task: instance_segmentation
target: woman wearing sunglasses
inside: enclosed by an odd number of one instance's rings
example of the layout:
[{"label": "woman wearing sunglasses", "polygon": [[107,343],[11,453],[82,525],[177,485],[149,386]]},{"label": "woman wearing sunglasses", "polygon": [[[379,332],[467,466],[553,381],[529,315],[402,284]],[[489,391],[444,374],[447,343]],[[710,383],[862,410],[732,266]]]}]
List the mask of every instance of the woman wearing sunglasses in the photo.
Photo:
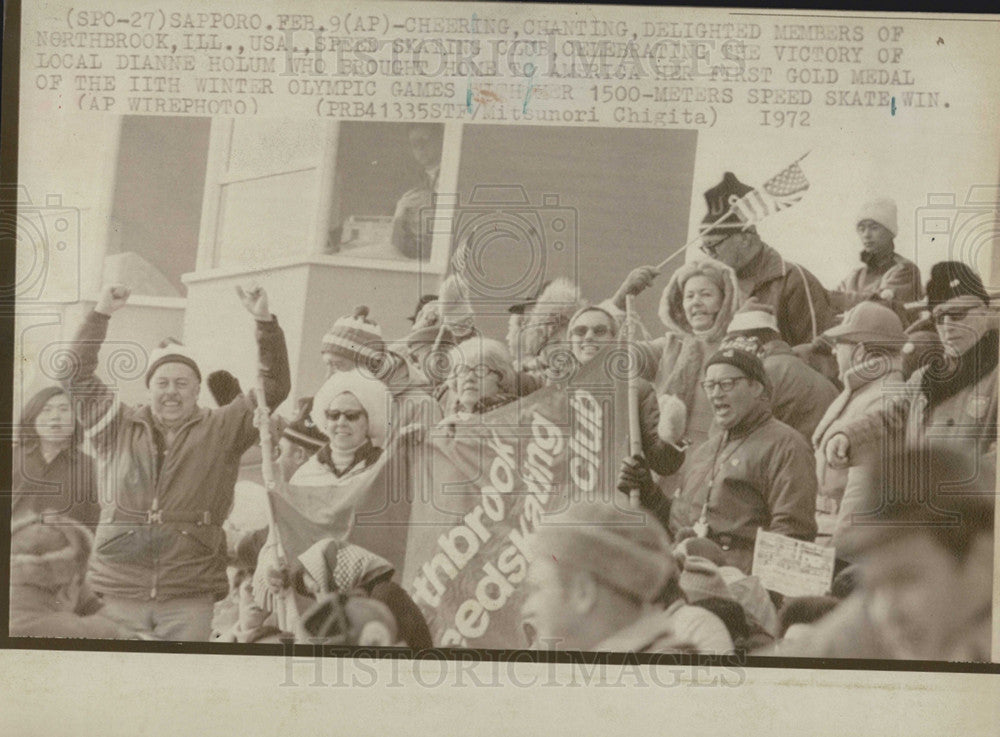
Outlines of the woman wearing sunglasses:
[{"label": "woman wearing sunglasses", "polygon": [[[669,511],[666,499],[653,484],[650,470],[664,477],[677,472],[684,459],[683,451],[676,443],[683,432],[686,410],[676,398],[670,397],[660,406],[651,382],[639,378],[639,411],[643,458],[628,458],[624,460],[619,473],[618,487],[624,489],[639,488],[643,506],[661,517],[665,525]],[[599,305],[583,307],[573,315],[568,326],[568,333],[572,355],[581,366],[587,364],[608,345],[618,341],[619,323],[609,310]]]}]

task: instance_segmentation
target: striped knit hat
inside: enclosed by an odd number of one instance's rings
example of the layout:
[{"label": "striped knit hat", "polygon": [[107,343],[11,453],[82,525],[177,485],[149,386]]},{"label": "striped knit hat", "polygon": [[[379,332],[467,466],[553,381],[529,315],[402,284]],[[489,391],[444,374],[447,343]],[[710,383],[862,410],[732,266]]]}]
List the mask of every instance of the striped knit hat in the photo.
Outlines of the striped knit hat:
[{"label": "striped knit hat", "polygon": [[359,366],[375,366],[381,361],[384,351],[384,345],[380,326],[375,322],[368,319],[369,309],[365,304],[355,308],[352,315],[339,318],[323,337],[322,352],[330,352],[353,361]]}]

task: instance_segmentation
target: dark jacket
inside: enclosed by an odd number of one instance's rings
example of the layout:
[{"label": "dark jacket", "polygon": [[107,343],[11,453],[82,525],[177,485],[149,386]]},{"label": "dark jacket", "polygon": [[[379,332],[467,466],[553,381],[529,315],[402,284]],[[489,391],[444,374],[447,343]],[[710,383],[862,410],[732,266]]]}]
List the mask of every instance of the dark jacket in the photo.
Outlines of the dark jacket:
[{"label": "dark jacket", "polygon": [[[115,402],[113,392],[94,375],[102,342],[106,336],[108,317],[92,311],[84,320],[70,349],[75,355],[76,373],[65,380],[66,390],[84,401],[83,424],[98,459],[102,512],[91,560],[90,582],[96,592],[110,596],[148,599],[213,595],[221,599],[227,591],[225,534],[220,526],[230,511],[241,456],[259,437],[253,422],[254,402],[244,394],[220,409],[200,408],[178,431],[172,446],[164,452],[161,467],[157,469],[159,435],[149,405],[132,407]],[[283,333],[275,320],[257,323],[260,368],[268,406],[274,408],[287,397],[290,387],[288,362]]]},{"label": "dark jacket", "polygon": [[86,526],[92,531],[96,528],[100,513],[93,460],[74,445],[59,452],[50,462],[46,462],[37,441],[14,445],[12,482],[13,498],[12,517],[27,512],[39,513],[54,512],[71,518]]},{"label": "dark jacket", "polygon": [[776,250],[764,244],[761,253],[738,274],[741,304],[752,298],[774,308],[779,331],[786,342],[793,346],[811,342],[835,323],[835,313],[827,292],[813,274],[799,265],[784,260]]},{"label": "dark jacket", "polygon": [[752,550],[758,528],[809,541],[814,540],[817,530],[815,515],[817,484],[812,450],[800,433],[774,418],[766,408],[761,408],[727,433],[714,424],[709,439],[690,454],[680,495],[672,501],[670,529],[674,534],[683,527],[692,527],[698,521],[707,497],[709,536],[735,551],[727,563],[748,572],[752,558],[746,555],[746,550]]},{"label": "dark jacket", "polygon": [[892,290],[894,300],[904,304],[921,299],[923,295],[920,272],[915,263],[894,252],[883,266],[874,268],[864,264],[858,267],[830,293],[830,300],[837,311],[846,311],[858,304],[887,289]]},{"label": "dark jacket", "polygon": [[775,417],[800,432],[807,441],[811,439],[816,428],[830,404],[837,398],[838,390],[827,378],[806,364],[784,341],[777,340],[766,343],[761,359],[772,386],[771,409]]}]

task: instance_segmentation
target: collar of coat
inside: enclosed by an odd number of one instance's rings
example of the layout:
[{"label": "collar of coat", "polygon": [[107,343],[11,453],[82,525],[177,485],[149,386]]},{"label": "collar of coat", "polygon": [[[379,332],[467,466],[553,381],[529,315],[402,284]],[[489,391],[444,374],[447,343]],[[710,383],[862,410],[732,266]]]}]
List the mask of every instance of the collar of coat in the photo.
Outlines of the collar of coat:
[{"label": "collar of coat", "polygon": [[[744,437],[752,433],[771,419],[772,415],[770,408],[763,400],[757,407],[753,409],[741,420],[728,430],[728,440]],[[717,436],[727,432],[713,420],[713,433]]]},{"label": "collar of coat", "polygon": [[753,282],[755,289],[760,285],[778,278],[784,277],[787,273],[787,266],[783,258],[775,249],[764,243],[758,256],[748,264],[738,273],[738,277],[741,282]]},{"label": "collar of coat", "polygon": [[997,367],[1000,350],[1000,331],[994,329],[985,333],[975,345],[963,354],[950,366],[951,370],[944,372],[934,371],[929,368],[925,370],[921,378],[921,391],[928,401],[928,409],[932,408],[958,393],[962,390],[979,382]]}]

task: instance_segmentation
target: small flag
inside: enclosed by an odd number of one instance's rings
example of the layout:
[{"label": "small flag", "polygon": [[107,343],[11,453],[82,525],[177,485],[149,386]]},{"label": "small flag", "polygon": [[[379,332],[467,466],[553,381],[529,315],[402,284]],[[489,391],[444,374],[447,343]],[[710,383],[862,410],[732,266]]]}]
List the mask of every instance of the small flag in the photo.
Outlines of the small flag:
[{"label": "small flag", "polygon": [[741,198],[732,200],[731,206],[738,214],[746,227],[753,225],[772,214],[787,208],[800,201],[809,187],[809,183],[797,161],[788,167],[762,185],[760,189],[753,190]]}]

